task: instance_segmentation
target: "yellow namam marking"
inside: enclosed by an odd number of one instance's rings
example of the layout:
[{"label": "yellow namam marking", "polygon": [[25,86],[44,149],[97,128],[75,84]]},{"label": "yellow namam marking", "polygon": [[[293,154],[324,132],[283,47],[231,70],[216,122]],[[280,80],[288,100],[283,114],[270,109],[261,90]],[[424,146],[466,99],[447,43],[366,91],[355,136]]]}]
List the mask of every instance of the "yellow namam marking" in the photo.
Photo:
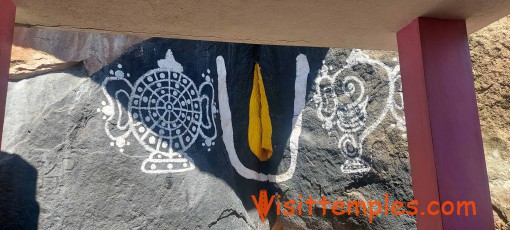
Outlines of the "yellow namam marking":
[{"label": "yellow namam marking", "polygon": [[266,95],[259,64],[255,64],[254,72],[253,87],[250,100],[248,136],[249,146],[252,152],[262,161],[267,161],[272,155],[272,129],[271,120],[269,114],[269,109]]}]

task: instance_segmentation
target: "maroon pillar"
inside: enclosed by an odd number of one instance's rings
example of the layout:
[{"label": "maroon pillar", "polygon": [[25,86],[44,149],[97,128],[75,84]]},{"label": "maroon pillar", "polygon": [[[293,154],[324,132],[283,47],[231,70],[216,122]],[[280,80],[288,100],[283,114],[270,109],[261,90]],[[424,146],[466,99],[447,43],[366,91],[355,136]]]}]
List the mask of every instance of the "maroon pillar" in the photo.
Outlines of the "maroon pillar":
[{"label": "maroon pillar", "polygon": [[6,101],[9,72],[11,52],[14,25],[15,21],[15,5],[9,0],[0,0],[0,143],[1,145],[2,137],[4,120]]},{"label": "maroon pillar", "polygon": [[[491,202],[474,85],[465,21],[422,18],[418,18],[397,33],[405,108],[405,112],[414,196],[419,201],[417,221],[418,229],[426,230],[437,229],[494,229]],[[474,201],[476,205],[476,216],[457,215],[456,211],[451,215],[440,214],[435,216],[424,213],[430,201],[446,202],[451,200],[456,206],[458,201]]]}]

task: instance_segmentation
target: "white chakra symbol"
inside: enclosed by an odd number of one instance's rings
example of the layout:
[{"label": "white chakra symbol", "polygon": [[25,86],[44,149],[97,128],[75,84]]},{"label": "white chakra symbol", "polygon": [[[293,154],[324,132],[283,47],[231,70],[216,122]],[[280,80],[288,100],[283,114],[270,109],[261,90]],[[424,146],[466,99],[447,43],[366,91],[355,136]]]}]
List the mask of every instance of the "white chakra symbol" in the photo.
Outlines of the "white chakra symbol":
[{"label": "white chakra symbol", "polygon": [[[158,61],[159,68],[151,70],[140,77],[132,84],[130,80],[130,74],[125,74],[122,70],[122,65],[118,65],[119,70],[110,72],[110,76],[103,81],[103,91],[108,100],[98,111],[104,113],[106,134],[114,141],[110,145],[118,147],[120,152],[124,152],[124,146],[130,143],[125,140],[132,134],[136,139],[151,154],[142,163],[141,170],[146,173],[165,173],[182,172],[194,169],[195,165],[186,152],[199,138],[203,139],[202,147],[210,152],[216,137],[216,126],[214,118],[217,111],[214,99],[214,92],[213,81],[209,75],[210,70],[202,74],[203,82],[197,87],[194,81],[184,74],[182,65],[176,61],[171,50],[167,50],[166,58]],[[127,108],[127,115],[122,115],[122,107]]]}]

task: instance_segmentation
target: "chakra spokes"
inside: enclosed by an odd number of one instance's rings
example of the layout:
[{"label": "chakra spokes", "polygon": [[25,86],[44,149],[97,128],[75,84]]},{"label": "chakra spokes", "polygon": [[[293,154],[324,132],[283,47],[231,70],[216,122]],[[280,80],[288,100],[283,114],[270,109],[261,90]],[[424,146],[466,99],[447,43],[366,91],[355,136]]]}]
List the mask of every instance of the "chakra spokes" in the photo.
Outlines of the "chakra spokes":
[{"label": "chakra spokes", "polygon": [[[142,162],[141,171],[148,173],[165,173],[182,172],[194,169],[195,165],[186,152],[199,138],[203,141],[202,146],[210,152],[216,137],[216,126],[214,117],[217,112],[214,97],[213,79],[209,76],[210,70],[202,75],[203,82],[198,86],[191,78],[184,74],[182,65],[176,61],[171,50],[168,50],[164,59],[158,61],[159,68],[153,69],[144,74],[137,79],[127,79],[131,76],[123,73],[119,64],[119,70],[110,72],[110,76],[103,81],[103,89],[109,103],[103,103],[104,107],[101,111],[105,113],[106,119],[105,129],[108,135],[115,143],[124,141],[131,133],[136,139],[151,154]],[[112,135],[111,129],[120,127],[112,127],[111,122],[115,116],[122,117],[122,110],[118,108],[118,115],[113,112],[112,106],[120,108],[122,96],[127,98],[127,110],[129,118],[122,135]],[[122,146],[115,144],[121,152],[125,151]]]}]

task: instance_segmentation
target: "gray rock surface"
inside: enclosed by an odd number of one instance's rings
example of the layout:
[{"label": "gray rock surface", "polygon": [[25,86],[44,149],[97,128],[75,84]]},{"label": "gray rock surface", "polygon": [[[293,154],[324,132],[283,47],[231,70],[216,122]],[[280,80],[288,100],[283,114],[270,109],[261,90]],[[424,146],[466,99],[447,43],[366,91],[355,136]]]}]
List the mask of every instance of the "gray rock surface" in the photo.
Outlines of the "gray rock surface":
[{"label": "gray rock surface", "polygon": [[24,134],[29,130],[29,125],[36,119],[41,116],[44,110],[52,109],[53,104],[60,101],[65,97],[74,92],[77,93],[77,87],[88,79],[88,75],[79,67],[60,72],[50,73],[33,79],[18,81],[11,81],[8,86],[7,107],[5,118],[5,128],[3,133],[2,146],[5,149],[11,149],[18,143],[15,139]]},{"label": "gray rock surface", "polygon": [[[229,169],[228,160],[221,156],[207,167],[217,166],[224,169],[212,175],[206,171],[194,170],[185,176],[164,174],[160,175],[146,174],[140,172],[140,159],[125,156],[108,147],[110,141],[104,134],[104,122],[96,110],[102,99],[101,86],[88,78],[80,78],[86,74],[77,70],[60,73],[55,73],[11,83],[9,90],[9,103],[6,110],[11,112],[6,122],[5,129],[3,154],[0,158],[0,169],[8,171],[0,176],[0,188],[17,188],[22,184],[33,184],[34,188],[21,187],[18,193],[11,193],[0,202],[0,206],[10,204],[15,200],[26,200],[30,198],[22,196],[30,189],[37,190],[36,197],[30,197],[37,202],[40,209],[38,228],[43,229],[199,229],[205,228],[220,229],[246,229],[257,228],[259,223],[252,218],[257,216],[253,209],[250,216],[244,208],[235,191],[229,184],[233,184],[233,173]],[[13,213],[13,208],[0,208],[0,216],[8,216],[13,219],[1,219],[4,229],[32,229],[36,227],[20,220],[24,216]],[[29,172],[37,171],[31,181],[8,180],[7,176],[25,174],[14,169],[18,162],[23,162]],[[57,87],[59,93],[48,91]],[[23,208],[14,204],[15,208]]]},{"label": "gray rock surface", "polygon": [[[35,48],[55,56],[59,65],[84,61],[85,69],[82,64],[66,70],[10,82],[0,163],[0,223],[10,223],[0,229],[149,229],[195,229],[199,228],[228,229],[282,229],[415,229],[415,219],[410,216],[378,216],[371,225],[366,217],[322,216],[320,208],[314,208],[314,216],[278,216],[272,209],[267,222],[261,223],[247,193],[253,189],[245,184],[232,167],[225,152],[212,158],[203,158],[200,169],[184,174],[143,174],[139,170],[142,157],[128,157],[109,147],[111,140],[105,135],[102,115],[96,111],[104,99],[100,85],[86,76],[111,62],[129,46],[144,39],[117,35],[106,35],[17,28],[15,42],[21,50]],[[363,173],[344,173],[342,167],[349,156],[337,145],[345,133],[334,126],[329,130],[323,126],[326,122],[318,116],[318,101],[324,100],[326,93],[318,97],[317,92],[327,88],[328,83],[316,82],[309,93],[303,116],[303,130],[301,134],[297,167],[292,179],[281,183],[260,183],[260,187],[283,196],[283,200],[294,199],[300,194],[318,199],[322,196],[339,200],[382,200],[387,192],[391,200],[409,201],[413,199],[411,190],[409,162],[402,120],[399,79],[391,83],[383,65],[391,69],[397,66],[397,54],[393,52],[363,51],[372,60],[382,61],[377,64],[358,63],[345,70],[330,86],[337,92],[339,102],[349,111],[348,103],[364,106],[355,102],[361,91],[358,84],[354,84],[355,92],[351,96],[341,83],[348,75],[360,79],[365,90],[362,102],[366,99],[366,116],[361,109],[354,113],[363,123],[361,130],[351,132],[352,136],[362,144],[352,151],[364,150],[359,157],[371,170]],[[505,88],[508,48],[503,41],[508,40],[508,17],[470,37],[480,112],[497,229],[508,229],[508,160],[508,93]],[[353,51],[349,49],[331,49],[326,57],[327,74],[331,76],[346,65]],[[395,114],[389,111],[383,116],[391,91],[392,83]],[[29,67],[42,72],[53,70],[54,66],[45,66],[53,59],[43,59],[45,70],[29,63]],[[281,172],[288,168],[290,162],[285,158],[278,167]],[[20,61],[33,56],[31,52],[20,52]],[[373,125],[373,130],[360,142],[363,132]],[[144,149],[133,146],[132,153],[144,153]]]},{"label": "gray rock surface", "polygon": [[[155,176],[141,173],[138,169],[141,158],[126,157],[113,148],[108,148],[110,141],[104,132],[104,122],[96,110],[103,99],[99,84],[86,77],[111,62],[132,45],[145,39],[138,37],[16,27],[11,79],[38,76],[34,78],[10,82],[0,160],[0,217],[1,229],[64,229],[130,228],[137,229],[189,229],[200,228],[233,229],[256,228],[267,229],[271,225],[275,229],[411,229],[415,227],[414,218],[407,216],[378,216],[371,225],[366,218],[322,216],[320,208],[316,208],[314,216],[277,216],[272,209],[268,222],[260,223],[256,209],[246,203],[248,186],[235,180],[239,176],[231,166],[227,156],[219,154],[214,161],[206,161],[202,168],[184,176],[177,174]],[[282,195],[286,199],[294,199],[300,194],[318,199],[322,196],[340,200],[372,199],[381,200],[386,192],[392,200],[410,201],[412,197],[405,133],[396,117],[403,117],[400,109],[395,117],[389,112],[362,142],[363,153],[360,158],[370,166],[370,171],[359,174],[345,174],[341,167],[349,157],[337,146],[344,133],[334,128],[330,131],[322,127],[326,122],[317,115],[318,108],[314,96],[317,92],[314,84],[308,97],[296,171],[292,180],[276,184],[261,183],[260,187]],[[470,36],[475,79],[496,224],[497,229],[507,229],[509,225],[509,152],[510,148],[508,106],[508,34],[509,16]],[[379,65],[354,65],[340,76],[332,87],[340,94],[339,100],[344,103],[354,102],[359,93],[346,97],[340,81],[351,75],[363,80],[367,100],[364,130],[372,125],[384,109],[390,90],[386,71]],[[328,74],[334,73],[345,65],[353,50],[331,49],[324,63],[329,67]],[[396,52],[362,51],[392,69],[397,65]],[[84,64],[66,70],[47,74],[40,73],[62,69],[80,62]],[[394,92],[395,102],[399,103],[399,84],[396,80]],[[286,158],[278,167],[283,172],[289,164]],[[352,133],[359,140],[362,131]],[[144,152],[135,148],[133,152]]]},{"label": "gray rock surface", "polygon": [[[297,200],[300,193],[304,196],[303,202],[310,194],[317,202],[323,195],[332,202],[336,200],[351,201],[360,200],[364,201],[373,200],[384,201],[384,194],[388,194],[390,202],[397,201],[409,202],[413,199],[411,187],[409,162],[404,123],[399,123],[397,119],[403,119],[403,111],[395,107],[395,116],[385,110],[392,106],[387,103],[389,98],[395,99],[391,101],[402,107],[400,81],[397,77],[394,82],[393,97],[390,97],[390,80],[385,66],[396,71],[394,76],[398,77],[398,61],[396,53],[337,49],[331,49],[325,59],[325,64],[328,68],[324,74],[331,76],[348,65],[348,60],[357,54],[366,55],[372,61],[382,61],[378,64],[362,62],[344,70],[335,78],[334,83],[329,84],[326,79],[318,82],[314,85],[303,114],[303,130],[301,134],[300,153],[295,175],[291,180],[275,185],[272,190],[280,194],[285,198]],[[358,96],[367,99],[366,114],[358,111],[357,115],[363,118],[364,124],[359,126],[361,130],[351,133],[359,141],[364,132],[367,137],[358,148],[363,150],[361,157],[371,169],[366,173],[344,173],[341,167],[348,158],[338,146],[342,136],[350,132],[343,132],[334,124],[329,133],[324,127],[325,121],[318,117],[319,108],[314,98],[319,90],[323,92],[319,101],[329,97],[324,93],[328,87],[333,87],[339,100],[338,109],[349,108],[348,104],[354,104]],[[373,223],[369,224],[367,216],[336,216],[331,213],[331,204],[327,209],[327,215],[323,216],[320,206],[314,209],[314,215],[311,217],[306,214],[299,216],[295,215],[290,217],[282,215],[276,217],[277,225],[285,229],[415,229],[415,218],[407,215],[398,216],[392,215],[386,216],[382,215],[375,217]],[[351,75],[360,80],[361,84],[350,81],[356,88],[353,95],[348,94],[348,89],[341,83]],[[330,107],[335,108],[329,95]],[[308,213],[306,206],[302,213]]]},{"label": "gray rock surface", "polygon": [[[253,204],[246,204],[252,194],[244,194],[246,183],[235,179],[238,175],[232,167],[226,153],[194,161],[201,162],[199,168],[182,174],[146,174],[139,171],[142,158],[119,153],[117,149],[109,146],[111,141],[105,134],[102,114],[96,111],[104,100],[101,85],[86,76],[85,70],[76,69],[63,72],[49,74],[10,83],[3,149],[6,153],[0,161],[0,168],[10,169],[18,161],[24,162],[30,172],[36,171],[36,194],[34,198],[40,209],[37,226],[41,229],[199,229],[205,228],[222,229],[267,229],[272,225],[303,229],[411,229],[415,226],[414,218],[407,216],[386,216],[376,217],[373,224],[369,224],[367,217],[323,216],[317,207],[313,217],[295,215],[291,217],[277,216],[272,211],[268,221],[261,223]],[[277,192],[287,199],[295,199],[298,194],[310,195],[317,200],[323,195],[331,199],[353,200],[384,199],[384,193],[389,193],[390,200],[410,201],[412,197],[410,186],[409,165],[403,130],[386,109],[390,92],[388,74],[384,66],[393,69],[397,64],[394,54],[382,59],[384,65],[362,63],[351,66],[339,75],[332,86],[343,104],[353,103],[360,96],[367,99],[363,130],[373,126],[372,131],[356,150],[363,149],[362,159],[371,170],[361,173],[344,173],[341,168],[348,156],[337,147],[339,140],[344,133],[334,128],[329,132],[323,126],[324,121],[318,118],[316,101],[317,85],[313,85],[303,115],[303,128],[296,172],[291,180],[276,184],[261,183],[260,187],[267,187],[271,193]],[[345,67],[353,51],[349,50],[332,49],[326,57],[325,66],[332,67],[325,72],[331,74]],[[347,91],[340,82],[348,76],[355,76],[362,81],[366,93],[359,95],[359,85],[351,96],[345,97]],[[8,180],[2,182],[6,186],[16,187],[20,182]],[[131,146],[133,153],[145,152],[142,147]],[[283,161],[279,167],[283,170],[288,167],[288,161]],[[362,130],[351,134],[359,140]],[[398,84],[394,96],[398,102]],[[357,49],[357,54],[366,55]],[[10,194],[17,199],[20,195]]]}]

